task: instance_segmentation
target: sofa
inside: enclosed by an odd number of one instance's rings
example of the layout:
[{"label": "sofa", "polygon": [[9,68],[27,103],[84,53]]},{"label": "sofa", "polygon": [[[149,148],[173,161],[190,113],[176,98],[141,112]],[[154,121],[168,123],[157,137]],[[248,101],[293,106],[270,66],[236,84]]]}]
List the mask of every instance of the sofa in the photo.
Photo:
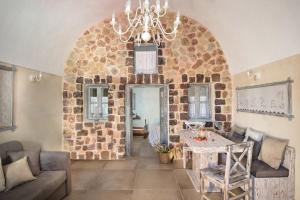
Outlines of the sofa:
[{"label": "sofa", "polygon": [[[36,179],[32,181],[19,185],[10,190],[6,192],[0,192],[0,200],[58,200],[62,199],[66,196],[71,192],[71,181],[70,162],[69,153],[65,152],[60,152],[40,151],[40,172]],[[2,161],[2,165],[9,164],[11,161],[8,155],[9,152],[16,152],[23,151],[23,147],[21,143],[17,141],[13,141],[1,144],[0,145],[0,156]]]}]

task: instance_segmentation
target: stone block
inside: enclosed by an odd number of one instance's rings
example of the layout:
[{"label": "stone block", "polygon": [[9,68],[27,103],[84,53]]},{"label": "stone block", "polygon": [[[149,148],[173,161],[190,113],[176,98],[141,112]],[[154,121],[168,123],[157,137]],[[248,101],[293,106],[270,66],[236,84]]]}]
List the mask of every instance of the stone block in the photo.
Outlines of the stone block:
[{"label": "stone block", "polygon": [[226,103],[224,99],[215,99],[215,105],[225,105],[225,103]]},{"label": "stone block", "polygon": [[202,74],[197,74],[196,77],[196,82],[199,83],[203,83],[204,77],[204,75]]},{"label": "stone block", "polygon": [[77,136],[87,136],[88,134],[88,130],[81,130],[77,132]]},{"label": "stone block", "polygon": [[214,87],[215,87],[215,90],[225,90],[226,88],[226,84],[220,83],[216,83]]},{"label": "stone block", "polygon": [[226,121],[226,115],[222,114],[215,114],[215,121]]},{"label": "stone block", "polygon": [[212,74],[211,78],[212,76],[212,81],[215,82],[220,82],[221,79],[220,74],[215,74],[217,73],[213,74]]},{"label": "stone block", "polygon": [[76,79],[76,83],[80,83],[83,84],[84,80],[84,78],[82,77],[77,77]]},{"label": "stone block", "polygon": [[170,142],[179,143],[180,141],[180,136],[178,135],[170,135]]}]

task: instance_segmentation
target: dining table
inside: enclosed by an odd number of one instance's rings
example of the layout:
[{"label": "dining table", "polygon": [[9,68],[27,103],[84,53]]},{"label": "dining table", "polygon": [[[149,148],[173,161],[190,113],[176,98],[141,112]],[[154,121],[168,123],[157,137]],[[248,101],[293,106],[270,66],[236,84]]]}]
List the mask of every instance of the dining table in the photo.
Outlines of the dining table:
[{"label": "dining table", "polygon": [[[183,151],[183,163],[187,173],[197,192],[200,192],[200,170],[206,168],[213,167],[218,165],[219,153],[226,153],[226,145],[230,145],[235,143],[225,138],[217,133],[213,131],[205,131],[205,137],[203,140],[199,140],[199,137],[197,131],[189,130],[183,130],[179,133],[181,142],[184,144]],[[219,190],[211,185],[206,185],[206,183],[204,187],[207,192],[214,192]],[[187,160],[187,153],[191,155],[191,159],[192,163],[191,168],[186,168]]]}]

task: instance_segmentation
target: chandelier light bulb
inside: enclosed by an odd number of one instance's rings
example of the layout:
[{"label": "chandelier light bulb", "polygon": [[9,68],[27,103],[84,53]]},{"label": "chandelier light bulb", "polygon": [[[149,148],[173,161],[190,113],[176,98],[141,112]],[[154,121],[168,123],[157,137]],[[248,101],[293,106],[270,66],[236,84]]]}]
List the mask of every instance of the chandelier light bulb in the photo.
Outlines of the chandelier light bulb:
[{"label": "chandelier light bulb", "polygon": [[141,35],[143,41],[146,42],[150,41],[151,37],[150,33],[145,31],[145,32],[142,33],[142,37]]},{"label": "chandelier light bulb", "polygon": [[150,2],[148,1],[150,0],[145,0],[144,2],[144,6],[146,10],[149,9]]},{"label": "chandelier light bulb", "polygon": [[165,0],[164,9],[168,9],[168,0]]},{"label": "chandelier light bulb", "polygon": [[156,10],[157,14],[159,14],[161,9],[160,6],[160,0],[157,0],[156,3]]},{"label": "chandelier light bulb", "polygon": [[128,0],[125,7],[125,13],[128,14],[131,12],[131,0]]},{"label": "chandelier light bulb", "polygon": [[115,12],[113,10],[111,23],[113,25],[117,24],[116,23]]},{"label": "chandelier light bulb", "polygon": [[[137,8],[133,11],[135,14],[131,16],[132,10],[131,0],[127,0],[125,6],[124,12],[127,17],[128,24],[123,24],[118,21],[115,15],[115,12],[112,13],[111,26],[112,24],[113,29],[118,35],[120,40],[126,43],[133,38],[140,45],[142,41],[148,43],[152,38],[154,43],[159,46],[163,40],[171,41],[176,38],[178,26],[181,24],[180,18],[180,14],[178,11],[174,20],[173,29],[169,31],[165,29],[161,21],[161,18],[167,15],[169,4],[169,0],[164,0],[164,6],[161,5],[162,0],[149,1],[151,0],[140,0]],[[123,31],[122,26],[124,29]]]}]

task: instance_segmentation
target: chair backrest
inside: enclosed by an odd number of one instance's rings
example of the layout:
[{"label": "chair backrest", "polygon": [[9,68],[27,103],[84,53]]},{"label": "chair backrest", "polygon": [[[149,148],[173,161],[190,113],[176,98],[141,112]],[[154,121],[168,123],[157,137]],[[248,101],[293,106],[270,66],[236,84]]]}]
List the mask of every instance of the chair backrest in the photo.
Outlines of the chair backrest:
[{"label": "chair backrest", "polygon": [[226,159],[225,176],[225,184],[228,185],[245,179],[249,179],[250,177],[251,164],[252,160],[253,143],[252,141],[248,141],[248,142],[230,145],[227,146],[227,155]]}]

